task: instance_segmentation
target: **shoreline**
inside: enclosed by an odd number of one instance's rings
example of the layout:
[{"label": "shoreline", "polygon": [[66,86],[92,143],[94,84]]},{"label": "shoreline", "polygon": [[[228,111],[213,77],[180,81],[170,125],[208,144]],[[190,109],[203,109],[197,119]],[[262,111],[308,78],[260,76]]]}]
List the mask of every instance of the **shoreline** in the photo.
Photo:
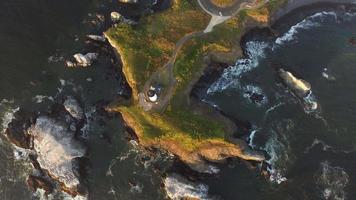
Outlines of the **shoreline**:
[{"label": "shoreline", "polygon": [[[235,46],[230,52],[208,52],[208,58],[205,58],[204,66],[201,73],[195,78],[190,81],[190,86],[186,89],[189,99],[193,100],[190,94],[191,94],[192,90],[197,83],[200,79],[206,72],[212,63],[217,61],[213,57],[221,58],[225,59],[227,54],[235,54],[228,56],[231,60],[231,57],[235,57],[235,61],[243,56],[243,46],[241,45],[245,37],[248,37],[249,34],[256,29],[267,29],[271,30],[280,20],[282,20],[289,15],[305,7],[309,7],[316,3],[320,6],[319,4],[325,4],[332,3],[335,5],[340,5],[352,3],[356,3],[356,2],[346,0],[341,2],[339,1],[317,0],[311,2],[307,0],[301,1],[291,1],[287,3],[287,5],[277,9],[276,12],[269,16],[270,18],[268,22],[264,24],[259,24],[255,22],[247,23],[247,26],[243,27],[239,46]],[[124,117],[124,115],[121,111],[121,113],[126,124],[132,131],[133,129],[138,139],[140,140],[140,124],[137,124],[134,119],[129,119],[128,117]],[[123,64],[123,71],[125,75],[125,78],[127,78],[127,74],[124,69],[127,64],[124,60],[123,56],[119,53],[121,52],[117,45],[107,37],[109,42],[116,52],[121,59]],[[168,145],[173,143],[167,142],[159,143],[158,147],[166,150],[171,153],[175,154],[171,148],[164,148],[162,144]],[[179,156],[177,157],[190,167],[189,161]],[[211,109],[212,106],[205,104],[205,109]],[[144,146],[142,147],[157,146],[152,144],[145,146],[148,144],[141,144]],[[236,49],[242,50],[238,53],[236,53]],[[231,121],[230,117],[225,120]],[[322,6],[319,10],[323,10]],[[129,83],[131,79],[127,79]],[[223,63],[222,61],[217,63]],[[221,55],[225,54],[223,57]],[[219,56],[215,56],[218,54]],[[138,142],[141,143],[142,141]],[[135,96],[134,99],[135,102]]]}]

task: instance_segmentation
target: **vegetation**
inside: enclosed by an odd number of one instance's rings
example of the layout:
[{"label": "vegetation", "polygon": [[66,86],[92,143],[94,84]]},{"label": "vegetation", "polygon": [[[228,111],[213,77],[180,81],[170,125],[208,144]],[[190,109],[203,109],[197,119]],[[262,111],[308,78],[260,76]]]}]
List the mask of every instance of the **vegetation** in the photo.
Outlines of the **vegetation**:
[{"label": "vegetation", "polygon": [[[148,113],[139,108],[136,96],[152,73],[166,63],[170,57],[178,40],[188,33],[204,30],[211,17],[203,12],[196,1],[184,0],[176,0],[172,8],[166,11],[142,18],[138,25],[133,26],[122,24],[108,30],[106,34],[119,50],[124,63],[124,72],[129,83],[133,90],[133,103],[129,106],[123,106],[116,108],[123,114],[125,118],[129,118],[142,143],[151,144],[163,139],[177,142],[186,149],[191,151],[199,147],[201,141],[212,140],[224,141],[227,129],[222,122],[210,117],[204,116],[188,103],[190,88],[200,76],[205,67],[204,57],[211,52],[230,52],[235,48],[239,48],[240,38],[247,20],[253,19],[264,23],[268,21],[269,13],[285,0],[272,0],[267,6],[253,10],[246,10],[215,28],[213,32],[194,38],[185,44],[179,53],[174,68],[177,84],[169,106],[164,113]],[[235,54],[233,59],[240,55]],[[221,0],[215,2],[226,2]]]}]

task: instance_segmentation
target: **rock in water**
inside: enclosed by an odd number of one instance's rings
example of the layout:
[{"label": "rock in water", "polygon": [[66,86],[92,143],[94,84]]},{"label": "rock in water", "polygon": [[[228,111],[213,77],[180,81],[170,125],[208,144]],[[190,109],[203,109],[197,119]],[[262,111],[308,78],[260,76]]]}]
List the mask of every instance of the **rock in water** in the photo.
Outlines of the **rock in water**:
[{"label": "rock in water", "polygon": [[311,85],[307,82],[304,80],[296,78],[293,74],[289,72],[284,70],[285,69],[280,69],[279,71],[279,75],[287,86],[289,88],[300,98],[304,98],[305,97],[310,93],[311,89]]},{"label": "rock in water", "polygon": [[308,112],[317,110],[319,106],[312,92],[311,88],[311,84],[304,80],[296,78],[293,74],[289,72],[282,69],[279,70],[279,75],[288,88],[299,98],[302,100],[305,106],[305,110]]},{"label": "rock in water", "polygon": [[78,53],[73,56],[75,60],[75,62],[70,61],[66,61],[66,65],[69,67],[87,67],[92,65],[94,61],[98,58],[98,53],[88,53],[84,55],[80,53]]},{"label": "rock in water", "polygon": [[26,149],[30,149],[31,147],[31,137],[26,132],[27,128],[29,128],[34,120],[35,119],[35,115],[33,115],[33,114],[20,109],[20,110],[15,113],[14,115],[14,119],[9,123],[7,128],[5,132],[5,134],[7,137],[11,142],[12,143],[18,147]]},{"label": "rock in water", "polygon": [[137,24],[138,23],[130,19],[128,19],[122,16],[120,13],[116,12],[111,12],[111,19],[114,24],[117,24],[121,22],[124,23],[131,25]]},{"label": "rock in water", "polygon": [[78,141],[74,137],[74,132],[70,131],[66,125],[60,121],[44,116],[37,117],[37,119],[35,124],[28,129],[28,134],[32,135],[34,148],[37,154],[37,160],[41,168],[48,172],[49,175],[63,184],[63,188],[72,192],[77,193],[80,182],[79,178],[74,170],[73,161],[76,158],[83,157],[86,153],[86,148]]},{"label": "rock in water", "polygon": [[120,13],[116,12],[111,12],[111,14],[110,14],[112,22],[116,23],[120,22],[120,21],[122,17],[122,15]]},{"label": "rock in water", "polygon": [[82,120],[84,117],[84,112],[80,105],[79,104],[77,100],[70,96],[68,96],[64,102],[63,105],[68,113],[73,117],[78,120]]},{"label": "rock in water", "polygon": [[101,42],[105,42],[106,40],[106,38],[104,36],[100,35],[87,35],[87,38],[91,40]]},{"label": "rock in water", "polygon": [[138,2],[138,0],[118,0],[119,2],[124,3],[137,4]]},{"label": "rock in water", "polygon": [[45,194],[47,195],[53,192],[54,189],[51,183],[47,180],[41,177],[37,177],[37,176],[30,175],[27,180],[27,183],[30,189],[34,192],[38,189],[42,189],[45,190]]},{"label": "rock in water", "polygon": [[203,184],[195,183],[191,182],[176,174],[174,174],[167,176],[164,180],[164,187],[167,194],[169,198],[174,200],[189,199],[195,199],[204,200],[211,199],[208,195],[208,186],[207,186]]}]

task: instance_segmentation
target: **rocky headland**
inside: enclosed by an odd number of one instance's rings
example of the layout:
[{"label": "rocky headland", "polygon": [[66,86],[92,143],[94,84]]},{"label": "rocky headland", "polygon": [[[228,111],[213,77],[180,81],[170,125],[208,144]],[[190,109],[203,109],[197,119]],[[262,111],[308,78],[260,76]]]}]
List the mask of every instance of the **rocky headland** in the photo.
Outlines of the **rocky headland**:
[{"label": "rocky headland", "polygon": [[[260,7],[242,10],[224,23],[216,26],[212,32],[196,38],[184,45],[178,55],[174,73],[177,83],[174,89],[174,94],[167,109],[163,112],[146,112],[139,106],[138,97],[139,92],[143,89],[145,80],[168,60],[176,41],[181,37],[192,32],[202,30],[208,23],[210,17],[203,13],[195,2],[187,3],[178,0],[173,2],[172,7],[165,11],[142,17],[135,26],[122,24],[108,30],[105,34],[110,44],[116,49],[123,64],[123,72],[133,92],[130,104],[122,106],[113,106],[107,109],[113,112],[120,112],[127,127],[136,134],[138,142],[147,149],[154,147],[172,153],[192,169],[201,173],[214,173],[211,164],[223,162],[227,158],[239,158],[247,160],[261,162],[265,160],[264,153],[250,148],[245,141],[235,136],[242,130],[246,130],[238,121],[227,116],[219,110],[199,100],[192,90],[205,74],[216,76],[216,72],[222,71],[220,66],[227,66],[233,64],[239,58],[243,56],[243,51],[240,46],[244,35],[252,29],[264,29],[269,30],[271,34],[279,34],[272,30],[272,25],[282,17],[298,8],[314,4],[327,3],[353,3],[349,1],[292,1],[282,0],[268,1]],[[311,91],[310,85],[304,81],[295,78],[292,74],[280,73],[287,86],[301,98],[306,98]],[[169,20],[177,17],[175,23]],[[311,109],[315,109],[317,105],[313,104]]]}]

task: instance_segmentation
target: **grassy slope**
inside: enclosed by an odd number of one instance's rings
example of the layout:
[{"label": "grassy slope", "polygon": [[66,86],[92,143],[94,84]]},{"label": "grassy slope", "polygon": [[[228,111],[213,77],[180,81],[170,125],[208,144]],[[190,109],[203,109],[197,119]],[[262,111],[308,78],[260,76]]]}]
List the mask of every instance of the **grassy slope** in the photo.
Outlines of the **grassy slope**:
[{"label": "grassy slope", "polygon": [[175,74],[178,82],[175,89],[175,93],[167,110],[163,113],[147,113],[137,106],[137,91],[141,90],[146,80],[149,78],[150,74],[162,66],[167,62],[174,48],[176,42],[185,35],[192,32],[203,30],[209,22],[210,17],[201,10],[195,1],[185,0],[176,0],[174,6],[165,12],[157,13],[151,16],[145,17],[135,26],[131,26],[123,24],[111,29],[106,33],[119,49],[124,63],[124,72],[129,83],[133,89],[134,100],[132,105],[119,107],[118,109],[125,116],[135,122],[139,137],[141,143],[146,143],[148,144],[161,139],[169,139],[178,142],[187,150],[193,150],[198,147],[201,141],[212,140],[224,141],[225,135],[225,127],[220,123],[213,119],[195,113],[193,108],[188,105],[187,89],[190,85],[192,81],[197,79],[200,75],[205,66],[203,59],[208,52],[215,51],[227,52],[238,45],[241,36],[242,22],[249,16],[258,20],[263,21],[267,20],[270,10],[275,8],[284,0],[271,0],[267,7],[252,11],[243,11],[236,17],[215,28],[213,32],[198,38],[197,37],[185,44],[177,58],[175,66]]}]

